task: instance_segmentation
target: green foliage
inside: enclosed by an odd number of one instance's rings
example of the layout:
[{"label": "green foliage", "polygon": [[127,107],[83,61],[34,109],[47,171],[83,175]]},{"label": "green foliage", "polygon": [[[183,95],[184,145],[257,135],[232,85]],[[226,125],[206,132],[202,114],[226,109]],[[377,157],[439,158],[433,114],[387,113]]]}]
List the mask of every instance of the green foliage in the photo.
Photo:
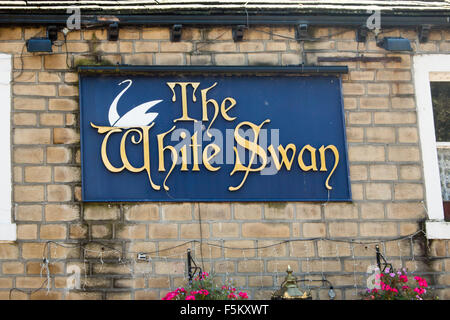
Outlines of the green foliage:
[{"label": "green foliage", "polygon": [[76,61],[76,67],[81,66],[109,66],[114,65],[113,63],[105,59],[97,61],[93,59],[89,59],[85,58],[84,59],[80,59]]},{"label": "green foliage", "polygon": [[287,205],[287,203],[285,202],[268,202],[267,204],[269,208],[282,209],[286,207]]}]

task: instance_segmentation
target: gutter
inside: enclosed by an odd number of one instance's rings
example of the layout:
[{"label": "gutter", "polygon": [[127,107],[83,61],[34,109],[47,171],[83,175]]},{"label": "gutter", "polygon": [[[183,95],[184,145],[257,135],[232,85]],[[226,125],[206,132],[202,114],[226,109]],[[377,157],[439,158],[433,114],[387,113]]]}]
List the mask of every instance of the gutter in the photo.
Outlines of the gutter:
[{"label": "gutter", "polygon": [[[330,26],[353,27],[365,26],[368,18],[371,14],[363,15],[359,14],[331,15],[324,14],[316,15],[269,15],[263,14],[257,15],[253,14],[229,15],[197,15],[193,14],[179,15],[161,15],[157,14],[147,15],[138,14],[134,15],[117,14],[106,15],[104,12],[97,15],[81,15],[81,24],[89,26],[104,26],[116,21],[120,26],[131,25],[146,25],[150,26],[159,25],[171,25],[176,24],[191,25],[290,25],[307,24],[313,26]],[[381,15],[381,19],[383,27],[416,27],[422,25],[428,25],[438,27],[450,27],[450,13],[442,14],[437,15]],[[66,25],[68,19],[71,14],[37,14],[33,13],[23,14],[0,13],[0,24],[15,25]]]},{"label": "gutter", "polygon": [[254,74],[256,73],[279,74],[343,74],[348,73],[348,66],[305,66],[301,65],[297,66],[216,66],[146,66],[122,65],[115,65],[113,66],[79,66],[77,69],[79,73],[87,74],[98,73],[112,74],[119,73],[141,73],[145,72],[170,73],[197,73],[204,74],[205,72],[212,73],[229,73]]}]

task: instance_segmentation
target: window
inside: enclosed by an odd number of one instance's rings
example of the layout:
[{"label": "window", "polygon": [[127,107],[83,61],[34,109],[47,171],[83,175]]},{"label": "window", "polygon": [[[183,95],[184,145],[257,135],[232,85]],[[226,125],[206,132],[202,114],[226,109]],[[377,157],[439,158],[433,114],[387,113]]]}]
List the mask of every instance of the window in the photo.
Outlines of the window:
[{"label": "window", "polygon": [[426,223],[426,230],[428,238],[437,239],[450,239],[450,222],[445,222],[444,207],[443,200],[448,197],[446,177],[446,168],[440,170],[439,165],[439,159],[448,152],[450,156],[449,129],[448,116],[449,112],[448,103],[448,97],[450,90],[450,55],[419,55],[414,57],[414,80],[416,97],[418,121],[421,144],[425,183],[428,220]]},{"label": "window", "polygon": [[446,221],[450,221],[450,72],[448,73],[430,73],[430,82],[432,102],[435,133],[437,145],[438,161],[441,185],[441,190],[444,209],[444,218]]},{"label": "window", "polygon": [[446,142],[450,143],[450,77],[449,73],[449,82],[445,82],[441,81],[437,82],[433,81],[431,74],[430,77],[430,83],[432,99],[433,110],[433,114],[435,130],[436,140],[438,143],[442,142]]}]

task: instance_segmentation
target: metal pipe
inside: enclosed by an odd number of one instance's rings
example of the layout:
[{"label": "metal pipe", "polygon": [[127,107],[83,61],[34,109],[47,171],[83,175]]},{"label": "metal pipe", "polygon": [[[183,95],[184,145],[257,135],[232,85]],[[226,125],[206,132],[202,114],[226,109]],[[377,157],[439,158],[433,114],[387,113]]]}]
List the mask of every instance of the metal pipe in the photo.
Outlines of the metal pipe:
[{"label": "metal pipe", "polygon": [[78,72],[83,73],[110,73],[133,72],[154,72],[181,73],[185,72],[194,73],[200,73],[204,72],[215,73],[260,73],[283,74],[339,74],[348,73],[348,66],[306,66],[302,65],[290,66],[162,66],[160,65],[154,66],[113,65],[113,66],[78,66]]},{"label": "metal pipe", "polygon": [[402,58],[397,56],[381,57],[373,57],[359,56],[357,57],[317,57],[317,62],[354,62],[358,61],[365,62],[401,62]]}]

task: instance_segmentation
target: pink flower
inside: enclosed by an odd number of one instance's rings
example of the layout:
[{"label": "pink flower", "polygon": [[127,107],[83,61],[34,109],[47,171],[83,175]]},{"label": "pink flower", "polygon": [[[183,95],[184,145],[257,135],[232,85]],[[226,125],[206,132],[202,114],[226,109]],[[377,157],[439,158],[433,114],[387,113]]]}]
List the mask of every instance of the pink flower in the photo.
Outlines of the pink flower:
[{"label": "pink flower", "polygon": [[187,297],[186,295],[186,300],[196,300],[194,295],[188,295]]},{"label": "pink flower", "polygon": [[426,292],[425,291],[425,290],[421,288],[415,288],[414,291],[420,295]]},{"label": "pink flower", "polygon": [[405,290],[409,289],[409,286],[402,286],[402,289]]},{"label": "pink flower", "polygon": [[248,294],[245,292],[239,292],[239,296],[244,299],[247,299],[248,298]]},{"label": "pink flower", "polygon": [[175,292],[168,292],[165,297],[162,298],[162,300],[171,300],[175,297],[176,297],[178,293],[174,291]]},{"label": "pink flower", "polygon": [[200,293],[206,296],[209,295],[209,291],[205,289],[201,289],[203,290],[200,290]]},{"label": "pink flower", "polygon": [[237,296],[233,293],[230,293],[228,296],[228,298],[233,299],[237,298],[235,297]]}]

